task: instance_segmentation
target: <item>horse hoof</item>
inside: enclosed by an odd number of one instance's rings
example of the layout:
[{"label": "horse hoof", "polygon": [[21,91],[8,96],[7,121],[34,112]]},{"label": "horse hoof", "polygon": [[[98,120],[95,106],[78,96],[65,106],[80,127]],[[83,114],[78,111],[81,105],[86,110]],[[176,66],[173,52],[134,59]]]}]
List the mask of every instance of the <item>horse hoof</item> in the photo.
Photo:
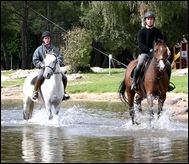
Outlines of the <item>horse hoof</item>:
[{"label": "horse hoof", "polygon": [[137,125],[141,124],[142,123],[136,122],[134,123]]},{"label": "horse hoof", "polygon": [[24,120],[28,120],[28,118],[25,114],[24,112],[23,114],[23,118]]},{"label": "horse hoof", "polygon": [[24,112],[23,113],[23,119],[25,120],[29,120],[29,116]]},{"label": "horse hoof", "polygon": [[52,120],[53,118],[53,116],[51,114],[49,117],[49,120]]}]

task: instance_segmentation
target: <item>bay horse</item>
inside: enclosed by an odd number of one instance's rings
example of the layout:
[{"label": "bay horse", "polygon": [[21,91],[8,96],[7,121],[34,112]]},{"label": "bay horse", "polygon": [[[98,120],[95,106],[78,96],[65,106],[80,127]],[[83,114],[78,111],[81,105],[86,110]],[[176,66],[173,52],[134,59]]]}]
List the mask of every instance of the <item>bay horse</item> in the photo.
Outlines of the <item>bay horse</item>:
[{"label": "bay horse", "polygon": [[34,88],[34,82],[38,74],[37,72],[33,73],[34,74],[29,74],[25,80],[23,87],[23,96],[24,94],[23,101],[24,105],[23,106],[23,118],[26,120],[31,119],[34,106],[35,103],[39,104],[41,107],[45,107],[45,109],[49,111],[49,119],[53,118],[52,110],[54,110],[56,115],[58,115],[60,106],[60,104],[64,95],[64,86],[62,80],[62,71],[61,71],[59,62],[56,55],[53,51],[52,51],[45,55],[46,56],[44,60],[45,68],[43,75],[45,79],[42,85],[41,84],[40,90],[38,96],[38,101],[32,101],[32,95]]},{"label": "bay horse", "polygon": [[[159,40],[153,44],[153,58],[148,61],[150,62],[146,62],[145,71],[144,69],[143,74],[140,75],[139,81],[138,79],[139,90],[135,91],[131,89],[132,82],[133,76],[133,72],[138,62],[138,60],[136,59],[130,62],[126,70],[124,79],[120,85],[119,90],[119,96],[122,102],[127,103],[129,106],[129,112],[132,120],[132,124],[139,124],[135,119],[135,106],[138,106],[139,113],[140,112],[142,111],[141,103],[143,99],[147,98],[148,109],[149,113],[149,121],[151,122],[152,119],[154,114],[153,111],[153,101],[154,99],[158,99],[158,119],[159,117],[163,107],[164,102],[166,98],[166,93],[168,89],[170,79],[171,71],[171,65],[168,59],[170,54],[169,50],[166,44],[163,40]],[[127,97],[125,94],[126,91]],[[137,94],[136,96],[134,95]]]}]

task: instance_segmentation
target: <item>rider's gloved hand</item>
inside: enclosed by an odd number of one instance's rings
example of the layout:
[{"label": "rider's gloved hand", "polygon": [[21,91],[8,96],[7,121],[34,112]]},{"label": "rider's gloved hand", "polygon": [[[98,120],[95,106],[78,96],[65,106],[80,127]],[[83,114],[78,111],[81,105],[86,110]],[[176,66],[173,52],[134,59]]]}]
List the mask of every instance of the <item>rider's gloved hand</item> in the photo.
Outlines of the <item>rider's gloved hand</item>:
[{"label": "rider's gloved hand", "polygon": [[44,68],[45,66],[44,62],[43,64],[42,62],[40,65],[41,68]]},{"label": "rider's gloved hand", "polygon": [[149,51],[148,56],[149,58],[153,58],[153,49],[149,49],[151,50]]}]

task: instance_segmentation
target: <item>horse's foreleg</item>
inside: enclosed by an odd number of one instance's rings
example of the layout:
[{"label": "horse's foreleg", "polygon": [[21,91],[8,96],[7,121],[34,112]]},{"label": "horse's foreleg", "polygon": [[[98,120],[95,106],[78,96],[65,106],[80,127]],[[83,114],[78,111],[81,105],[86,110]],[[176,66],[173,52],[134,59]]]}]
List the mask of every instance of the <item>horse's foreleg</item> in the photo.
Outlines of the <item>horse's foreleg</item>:
[{"label": "horse's foreleg", "polygon": [[134,117],[135,114],[134,109],[133,107],[129,107],[129,111],[132,121],[133,126],[135,124]]},{"label": "horse's foreleg", "polygon": [[154,116],[153,109],[153,96],[152,95],[148,95],[147,98],[148,105],[149,117],[150,124],[151,124],[151,120],[152,120]]},{"label": "horse's foreleg", "polygon": [[[54,106],[55,114],[58,115],[60,107],[58,106]],[[50,109],[49,107],[50,116],[49,114],[49,119],[50,121],[53,117],[52,110],[52,105]]]},{"label": "horse's foreleg", "polygon": [[140,123],[142,111],[142,107],[141,103],[143,99],[140,95],[136,95],[135,100],[134,106],[135,114],[135,122],[138,126]]},{"label": "horse's foreleg", "polygon": [[60,108],[59,105],[55,108],[55,114],[58,115],[59,113]]},{"label": "horse's foreleg", "polygon": [[51,109],[50,108],[49,113],[50,111],[49,120],[53,119],[53,117]]},{"label": "horse's foreleg", "polygon": [[129,112],[132,120],[132,124],[135,124],[134,118],[135,114],[134,107],[134,93],[131,92],[133,91],[127,91],[128,100],[129,108]]},{"label": "horse's foreleg", "polygon": [[163,106],[165,99],[166,96],[164,95],[165,96],[161,96],[158,100],[158,120],[162,111]]},{"label": "horse's foreleg", "polygon": [[50,104],[46,104],[46,108],[49,112],[49,120],[53,119],[52,111],[51,106]]},{"label": "horse's foreleg", "polygon": [[139,112],[142,112],[142,108],[141,103],[143,99],[141,96],[137,95],[136,98],[136,102],[137,108]]},{"label": "horse's foreleg", "polygon": [[28,96],[24,101],[24,107],[23,114],[23,118],[26,120],[30,119],[32,116],[33,109],[34,105],[34,103]]}]

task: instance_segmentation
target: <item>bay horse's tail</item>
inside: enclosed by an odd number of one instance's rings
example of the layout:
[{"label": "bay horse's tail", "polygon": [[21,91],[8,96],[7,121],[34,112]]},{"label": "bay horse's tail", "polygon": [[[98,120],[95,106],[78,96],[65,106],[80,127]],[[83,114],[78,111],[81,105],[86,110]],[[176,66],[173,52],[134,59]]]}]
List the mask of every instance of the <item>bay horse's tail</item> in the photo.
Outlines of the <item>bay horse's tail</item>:
[{"label": "bay horse's tail", "polygon": [[118,90],[119,94],[119,96],[120,100],[124,103],[127,103],[128,105],[128,100],[126,96],[125,95],[126,87],[125,82],[125,78],[121,83]]}]

